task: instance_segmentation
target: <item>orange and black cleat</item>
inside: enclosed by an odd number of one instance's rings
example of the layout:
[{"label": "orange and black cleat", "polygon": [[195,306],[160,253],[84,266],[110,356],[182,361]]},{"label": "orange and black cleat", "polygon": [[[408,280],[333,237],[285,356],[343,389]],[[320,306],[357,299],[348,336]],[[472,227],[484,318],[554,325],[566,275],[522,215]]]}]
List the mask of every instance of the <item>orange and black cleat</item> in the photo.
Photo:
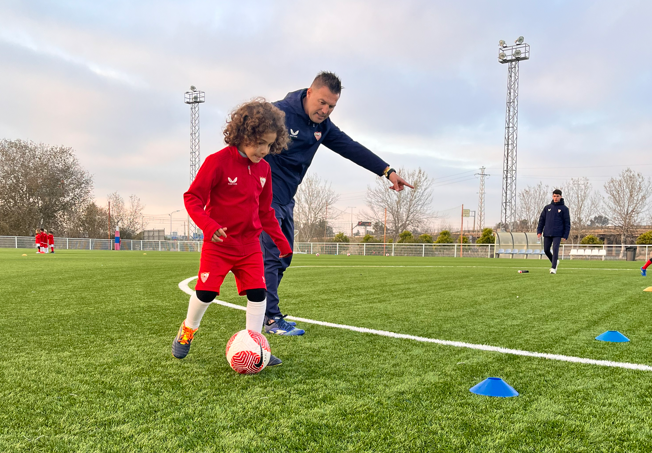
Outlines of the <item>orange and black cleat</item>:
[{"label": "orange and black cleat", "polygon": [[181,326],[177,335],[173,342],[172,347],[172,353],[174,357],[178,359],[182,359],[186,357],[189,352],[192,340],[193,340],[194,336],[198,329],[192,329],[185,326],[185,320]]}]

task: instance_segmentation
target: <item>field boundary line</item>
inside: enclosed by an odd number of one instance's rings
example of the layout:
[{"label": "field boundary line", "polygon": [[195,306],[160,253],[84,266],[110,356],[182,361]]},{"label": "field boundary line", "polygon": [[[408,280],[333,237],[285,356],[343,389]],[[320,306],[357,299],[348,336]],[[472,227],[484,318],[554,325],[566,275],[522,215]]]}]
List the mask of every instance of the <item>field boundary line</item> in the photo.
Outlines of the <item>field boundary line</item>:
[{"label": "field boundary line", "polygon": [[[526,266],[485,266],[479,265],[475,266],[467,265],[460,266],[434,265],[381,265],[292,265],[285,270],[300,268],[475,268],[498,269],[522,269]],[[632,269],[602,268],[578,268],[564,267],[563,270],[583,270],[598,271],[602,270],[609,271],[633,271],[640,272],[640,268]],[[531,267],[531,269],[536,269],[547,270],[550,268],[546,266]]]},{"label": "field boundary line", "polygon": [[[601,366],[636,370],[643,371],[652,371],[652,366],[625,362],[617,362],[554,354],[527,351],[480,344],[475,344],[455,341],[435,339],[380,330],[338,324],[292,316],[288,316],[285,318],[305,323],[359,332],[400,339],[404,339],[428,343],[433,343],[448,346],[494,352],[513,355],[540,358],[550,360]],[[190,289],[188,285],[192,280],[197,279],[197,275],[186,279],[179,283],[179,288],[188,295],[192,295],[194,291]],[[239,305],[230,303],[216,299],[212,302],[226,307],[245,311],[246,307]]]}]

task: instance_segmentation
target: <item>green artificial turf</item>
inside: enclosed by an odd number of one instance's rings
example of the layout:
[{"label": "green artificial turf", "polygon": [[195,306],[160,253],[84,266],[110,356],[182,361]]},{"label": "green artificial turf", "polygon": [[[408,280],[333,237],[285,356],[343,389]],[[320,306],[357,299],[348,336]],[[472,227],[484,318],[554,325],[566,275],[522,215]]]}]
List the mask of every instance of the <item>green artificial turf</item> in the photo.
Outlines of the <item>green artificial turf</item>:
[{"label": "green artificial turf", "polygon": [[[170,345],[186,313],[188,296],[177,287],[180,281],[197,274],[199,253],[149,252],[58,251],[53,255],[36,255],[33,250],[0,249],[0,319],[3,333],[0,354],[0,451],[71,452],[342,452],[355,452],[652,451],[652,372],[548,360],[393,338],[304,323],[304,337],[268,336],[273,353],[285,363],[254,376],[240,376],[231,370],[223,356],[228,337],[244,327],[244,312],[213,304],[207,312],[187,358],[180,362],[171,356]],[[556,275],[549,275],[547,260],[363,257],[297,255],[281,284],[282,311],[298,317],[431,338],[596,359],[650,365],[652,293],[643,292],[649,281],[640,276],[637,263],[563,260]],[[521,394],[513,398],[494,398],[472,394],[469,389],[488,377],[501,377]],[[221,300],[244,305],[231,274],[223,285]],[[631,339],[630,343],[604,343],[593,339],[606,330],[618,330]]]}]

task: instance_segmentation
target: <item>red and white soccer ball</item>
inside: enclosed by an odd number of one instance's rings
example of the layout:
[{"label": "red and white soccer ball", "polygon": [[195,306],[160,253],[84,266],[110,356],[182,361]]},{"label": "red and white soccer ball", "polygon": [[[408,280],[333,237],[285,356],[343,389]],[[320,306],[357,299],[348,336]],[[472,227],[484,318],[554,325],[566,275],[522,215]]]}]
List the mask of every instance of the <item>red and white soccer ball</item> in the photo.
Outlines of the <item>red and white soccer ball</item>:
[{"label": "red and white soccer ball", "polygon": [[269,362],[271,354],[271,350],[268,342],[265,336],[260,333],[250,330],[241,330],[233,335],[228,342],[226,348],[226,358],[232,369],[240,374],[256,374],[263,370]]},{"label": "red and white soccer ball", "polygon": [[347,256],[350,256],[350,253],[347,253]]},{"label": "red and white soccer ball", "polygon": [[319,257],[321,255],[318,253],[317,252],[315,256]]}]

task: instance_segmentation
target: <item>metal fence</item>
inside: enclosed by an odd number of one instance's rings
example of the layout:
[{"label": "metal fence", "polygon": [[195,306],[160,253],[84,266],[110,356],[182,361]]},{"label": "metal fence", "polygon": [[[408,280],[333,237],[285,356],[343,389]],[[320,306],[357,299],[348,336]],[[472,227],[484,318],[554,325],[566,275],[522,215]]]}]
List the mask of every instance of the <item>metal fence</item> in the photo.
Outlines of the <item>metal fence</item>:
[{"label": "metal fence", "polygon": [[[127,251],[184,251],[197,252],[201,250],[201,242],[197,241],[166,241],[136,240],[122,239],[120,243],[120,249]],[[116,248],[113,240],[105,239],[83,238],[59,238],[55,237],[54,242],[55,250],[61,249],[78,250],[112,250]],[[34,237],[8,236],[0,236],[0,248],[36,248]]]},{"label": "metal fence", "polygon": [[[294,252],[298,254],[350,255],[371,256],[454,257],[517,259],[545,259],[545,255],[520,254],[516,253],[496,255],[497,250],[495,244],[434,244],[430,243],[416,244],[388,243],[347,243],[325,242],[294,242]],[[628,259],[626,249],[630,250],[629,259],[648,260],[652,251],[652,245],[580,245],[562,244],[559,251],[560,259],[594,259],[621,260]],[[175,251],[197,252],[201,251],[202,241],[162,241],[121,239],[121,251]],[[84,250],[114,250],[113,240],[85,238],[55,238],[55,249]],[[35,249],[34,237],[10,236],[0,236],[0,248]],[[587,254],[577,254],[577,250],[604,250],[604,254],[599,255]]]}]

